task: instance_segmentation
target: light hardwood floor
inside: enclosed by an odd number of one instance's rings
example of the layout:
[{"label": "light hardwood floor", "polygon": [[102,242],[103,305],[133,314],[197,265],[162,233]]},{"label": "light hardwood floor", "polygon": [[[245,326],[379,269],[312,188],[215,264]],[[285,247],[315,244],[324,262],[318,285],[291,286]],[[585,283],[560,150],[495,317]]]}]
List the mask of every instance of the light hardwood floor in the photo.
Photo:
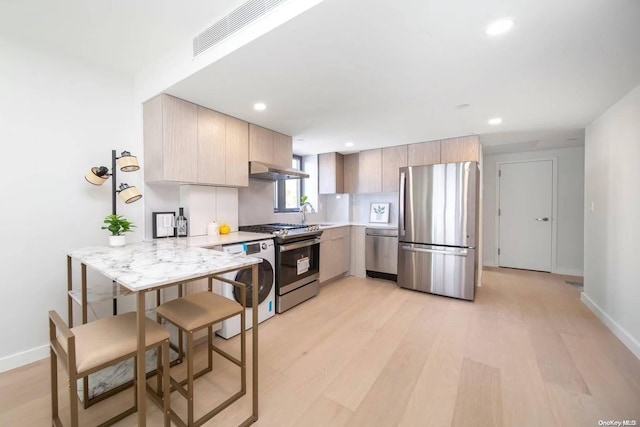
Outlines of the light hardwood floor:
[{"label": "light hardwood floor", "polygon": [[[486,270],[476,301],[472,303],[398,289],[390,282],[350,277],[325,285],[319,296],[260,325],[260,418],[256,426],[598,426],[598,420],[635,420],[640,423],[640,362],[579,300],[579,289],[564,283],[564,276],[502,269]],[[0,426],[48,426],[50,410],[48,360],[44,360],[0,375]],[[206,403],[215,403],[236,389],[237,369],[216,355],[216,370],[197,381],[196,396],[200,413],[205,413]],[[94,420],[131,402],[132,392],[127,391],[83,412],[82,425],[91,425]],[[250,394],[205,425],[209,426],[235,426],[250,412]],[[149,401],[150,425],[161,425],[161,414],[157,407]],[[174,392],[171,403],[181,411],[185,408],[183,399]],[[236,349],[238,341],[217,339],[224,348]],[[118,425],[135,426],[135,416],[131,416]],[[62,407],[68,407],[63,393]]]}]

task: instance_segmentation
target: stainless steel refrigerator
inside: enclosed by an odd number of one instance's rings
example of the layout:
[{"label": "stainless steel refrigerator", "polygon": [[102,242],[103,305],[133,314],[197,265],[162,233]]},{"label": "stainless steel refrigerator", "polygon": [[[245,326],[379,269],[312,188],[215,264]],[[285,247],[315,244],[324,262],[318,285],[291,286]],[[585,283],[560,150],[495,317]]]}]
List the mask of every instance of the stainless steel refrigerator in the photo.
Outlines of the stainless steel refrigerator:
[{"label": "stainless steel refrigerator", "polygon": [[398,285],[404,288],[473,301],[475,295],[477,263],[476,251],[479,172],[477,162],[464,162],[400,168],[398,251]]}]

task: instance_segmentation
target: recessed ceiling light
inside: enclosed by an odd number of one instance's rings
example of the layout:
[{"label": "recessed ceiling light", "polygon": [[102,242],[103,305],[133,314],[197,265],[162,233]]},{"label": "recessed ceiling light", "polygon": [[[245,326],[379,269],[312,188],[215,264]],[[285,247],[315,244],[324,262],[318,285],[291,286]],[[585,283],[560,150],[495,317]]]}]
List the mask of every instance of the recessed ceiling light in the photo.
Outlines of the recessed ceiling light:
[{"label": "recessed ceiling light", "polygon": [[502,118],[498,117],[496,117],[488,120],[488,123],[491,125],[498,125],[502,123]]},{"label": "recessed ceiling light", "polygon": [[258,111],[264,111],[266,108],[266,104],[259,102],[254,104],[254,109]]},{"label": "recessed ceiling light", "polygon": [[346,148],[347,147],[351,147],[354,146],[354,143],[351,141],[349,141],[345,143]]},{"label": "recessed ceiling light", "polygon": [[470,107],[470,104],[469,104],[463,103],[465,104],[460,104],[455,106],[454,108],[459,110],[461,109],[465,109]]},{"label": "recessed ceiling light", "polygon": [[513,28],[514,22],[511,18],[502,18],[493,22],[486,27],[486,34],[490,36],[494,36],[503,34],[507,32]]}]

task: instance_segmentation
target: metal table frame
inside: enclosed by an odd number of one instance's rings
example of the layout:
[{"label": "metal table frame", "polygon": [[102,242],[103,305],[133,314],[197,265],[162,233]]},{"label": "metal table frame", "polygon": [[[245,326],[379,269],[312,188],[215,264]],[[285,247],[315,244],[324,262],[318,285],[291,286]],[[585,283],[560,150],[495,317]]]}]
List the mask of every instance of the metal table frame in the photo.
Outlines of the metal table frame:
[{"label": "metal table frame", "polygon": [[[202,279],[219,279],[222,274],[252,268],[252,414],[239,426],[248,426],[258,420],[258,291],[259,287],[258,278],[258,263],[251,265],[219,271],[213,274],[205,274],[195,277],[190,277],[185,280],[179,280],[141,290],[133,289],[121,284],[136,294],[137,336],[138,350],[136,372],[136,394],[138,405],[138,427],[146,427],[146,397],[145,340],[146,293]],[[87,323],[87,311],[86,306],[87,302],[87,265],[81,262],[82,312],[82,322]],[[67,255],[67,285],[68,291],[73,290],[72,257]],[[73,327],[73,303],[69,297],[68,308],[69,326]],[[99,269],[93,269],[99,273]],[[87,391],[85,386],[85,397]]]}]

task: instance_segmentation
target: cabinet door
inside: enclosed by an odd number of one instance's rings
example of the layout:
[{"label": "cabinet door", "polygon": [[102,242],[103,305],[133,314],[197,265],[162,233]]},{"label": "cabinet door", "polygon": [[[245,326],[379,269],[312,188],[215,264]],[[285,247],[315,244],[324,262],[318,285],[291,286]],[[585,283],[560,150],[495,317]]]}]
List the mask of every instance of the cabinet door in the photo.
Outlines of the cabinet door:
[{"label": "cabinet door", "polygon": [[198,114],[197,127],[198,131],[197,144],[198,149],[197,160],[197,171],[198,177],[197,182],[201,184],[206,184],[225,185],[226,178],[224,155],[225,151],[225,115],[203,107],[198,106]]},{"label": "cabinet door", "polygon": [[358,176],[358,193],[376,193],[382,191],[382,149],[375,149],[373,150],[367,150],[359,153]]},{"label": "cabinet door", "polygon": [[441,163],[448,163],[472,161],[479,161],[479,137],[476,135],[454,138],[441,141]]},{"label": "cabinet door", "polygon": [[338,153],[325,153],[318,155],[318,167],[319,189],[319,194],[340,194],[344,193],[344,163],[343,156]]},{"label": "cabinet door", "polygon": [[358,178],[359,160],[359,156],[358,152],[353,154],[345,155],[343,157],[343,173],[344,183],[343,190],[345,194],[354,194],[358,192]]},{"label": "cabinet door", "polygon": [[324,231],[321,237],[320,248],[320,261],[319,278],[319,282],[322,283],[326,281],[332,277],[333,263],[333,233],[332,235],[333,230],[324,230]]},{"label": "cabinet door", "polygon": [[399,167],[407,167],[407,148],[406,144],[401,146],[382,148],[382,192],[399,192]]},{"label": "cabinet door", "polygon": [[288,168],[292,168],[292,160],[293,156],[292,145],[292,137],[277,132],[273,132],[273,159],[272,163],[276,165],[281,166]]},{"label": "cabinet door", "polygon": [[[274,136],[274,132],[268,129],[253,124],[249,124],[249,160],[262,162],[272,164],[273,162]],[[289,168],[291,163],[289,161]]]},{"label": "cabinet door", "polygon": [[163,134],[164,180],[187,182],[197,182],[197,177],[197,106],[189,102],[163,94]]},{"label": "cabinet door", "polygon": [[164,159],[163,146],[163,95],[154,98],[144,103],[143,108],[143,128],[144,150],[144,176],[145,182],[151,182],[162,181],[164,178],[164,168],[163,163]]},{"label": "cabinet door", "polygon": [[429,141],[431,142],[426,142],[408,145],[408,166],[414,166],[435,164],[439,164],[441,159],[441,145],[440,141]]},{"label": "cabinet door", "polygon": [[339,229],[341,234],[335,239],[336,245],[335,249],[336,257],[336,270],[335,275],[340,275],[345,273],[349,271],[350,267],[350,227],[344,227]]},{"label": "cabinet door", "polygon": [[249,183],[248,172],[249,150],[249,127],[248,123],[233,117],[226,116],[226,143],[225,148],[226,170],[226,185],[239,187],[242,186],[247,187]]}]

